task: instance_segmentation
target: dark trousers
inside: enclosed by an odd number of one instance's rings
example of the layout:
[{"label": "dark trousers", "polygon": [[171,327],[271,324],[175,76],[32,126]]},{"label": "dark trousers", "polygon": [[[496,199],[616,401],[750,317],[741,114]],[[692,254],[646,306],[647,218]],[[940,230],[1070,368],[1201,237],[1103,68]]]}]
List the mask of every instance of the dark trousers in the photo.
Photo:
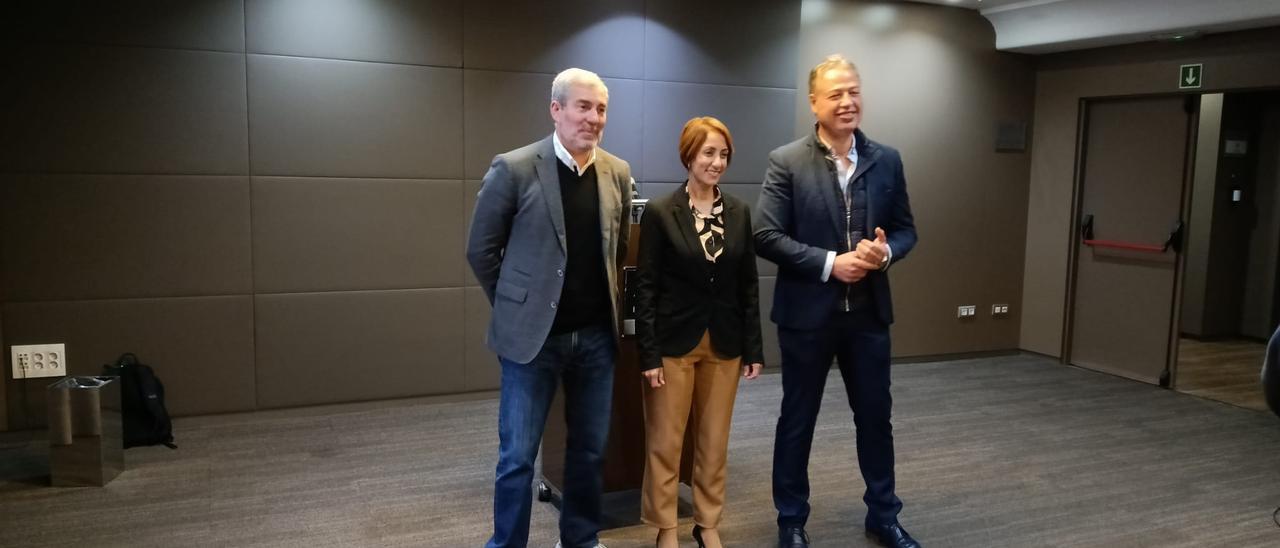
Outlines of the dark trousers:
[{"label": "dark trousers", "polygon": [[808,467],[815,426],[828,373],[834,358],[838,363],[856,426],[856,448],[859,465],[866,487],[863,499],[868,509],[867,526],[895,524],[902,504],[895,494],[894,453],[891,422],[890,367],[890,340],[888,327],[877,318],[873,307],[867,306],[860,311],[835,313],[826,327],[815,330],[778,329],[782,360],[783,401],[776,431],[773,467],[773,495],[779,527],[804,527],[810,512]]}]

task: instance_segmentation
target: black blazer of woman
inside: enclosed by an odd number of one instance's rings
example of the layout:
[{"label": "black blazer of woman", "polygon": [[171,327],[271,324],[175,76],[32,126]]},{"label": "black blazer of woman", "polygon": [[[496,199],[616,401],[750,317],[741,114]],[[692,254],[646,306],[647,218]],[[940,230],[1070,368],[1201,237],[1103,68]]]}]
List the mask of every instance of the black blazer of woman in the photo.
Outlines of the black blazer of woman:
[{"label": "black blazer of woman", "polygon": [[724,358],[742,357],[744,365],[763,362],[763,346],[759,313],[758,280],[750,211],[746,203],[722,191],[725,248],[714,263],[707,260],[694,226],[694,220],[685,186],[669,194],[649,201],[643,212],[635,289],[637,338],[641,370],[662,367],[662,356],[675,357],[687,354],[695,348],[705,332],[709,331],[714,352]]}]

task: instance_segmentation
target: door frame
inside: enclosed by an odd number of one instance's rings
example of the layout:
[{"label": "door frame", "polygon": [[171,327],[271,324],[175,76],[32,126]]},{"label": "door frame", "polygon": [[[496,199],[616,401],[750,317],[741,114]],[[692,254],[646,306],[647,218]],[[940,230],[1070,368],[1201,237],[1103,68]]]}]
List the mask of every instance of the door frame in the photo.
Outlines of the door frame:
[{"label": "door frame", "polygon": [[[1073,177],[1072,202],[1068,243],[1066,289],[1064,296],[1064,318],[1060,353],[1062,365],[1072,365],[1072,351],[1075,317],[1075,304],[1080,248],[1079,242],[1083,201],[1090,104],[1098,102],[1116,100],[1179,97],[1184,97],[1184,108],[1188,114],[1187,138],[1184,147],[1181,194],[1179,198],[1179,219],[1186,227],[1190,217],[1190,195],[1195,169],[1195,153],[1199,132],[1200,97],[1205,91],[1197,90],[1192,93],[1169,93],[1084,97],[1079,99],[1077,113],[1077,131]],[[1165,369],[1158,382],[1161,387],[1172,388],[1175,381],[1185,259],[1185,253],[1178,251],[1175,255],[1173,291],[1171,297],[1171,317],[1166,347]],[[1148,379],[1137,378],[1122,371],[1087,369],[1144,382]]]}]

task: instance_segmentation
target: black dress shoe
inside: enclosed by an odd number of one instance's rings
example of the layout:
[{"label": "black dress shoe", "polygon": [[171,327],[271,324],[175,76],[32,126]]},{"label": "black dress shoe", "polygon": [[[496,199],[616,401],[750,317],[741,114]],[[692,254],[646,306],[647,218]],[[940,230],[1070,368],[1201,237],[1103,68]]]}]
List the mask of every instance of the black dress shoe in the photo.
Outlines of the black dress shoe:
[{"label": "black dress shoe", "polygon": [[788,527],[779,529],[779,548],[809,548],[809,538],[802,527]]},{"label": "black dress shoe", "polygon": [[915,540],[902,528],[900,524],[895,523],[890,525],[878,526],[867,526],[865,532],[867,537],[881,545],[892,548],[921,548],[921,545]]}]

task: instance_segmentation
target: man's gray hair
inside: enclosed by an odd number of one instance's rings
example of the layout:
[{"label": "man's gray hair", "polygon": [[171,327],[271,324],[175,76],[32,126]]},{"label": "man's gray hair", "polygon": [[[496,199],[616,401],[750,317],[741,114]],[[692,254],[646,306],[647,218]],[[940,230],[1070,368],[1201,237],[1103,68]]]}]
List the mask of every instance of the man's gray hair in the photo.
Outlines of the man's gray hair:
[{"label": "man's gray hair", "polygon": [[574,85],[581,85],[591,87],[597,87],[604,91],[607,98],[608,88],[596,73],[578,68],[569,68],[559,73],[554,79],[551,90],[551,99],[563,106],[567,98],[569,88]]},{"label": "man's gray hair", "polygon": [[831,54],[811,69],[808,82],[810,96],[814,93],[814,88],[817,78],[829,70],[839,68],[843,68],[857,74],[858,70],[855,64],[840,54]]}]

